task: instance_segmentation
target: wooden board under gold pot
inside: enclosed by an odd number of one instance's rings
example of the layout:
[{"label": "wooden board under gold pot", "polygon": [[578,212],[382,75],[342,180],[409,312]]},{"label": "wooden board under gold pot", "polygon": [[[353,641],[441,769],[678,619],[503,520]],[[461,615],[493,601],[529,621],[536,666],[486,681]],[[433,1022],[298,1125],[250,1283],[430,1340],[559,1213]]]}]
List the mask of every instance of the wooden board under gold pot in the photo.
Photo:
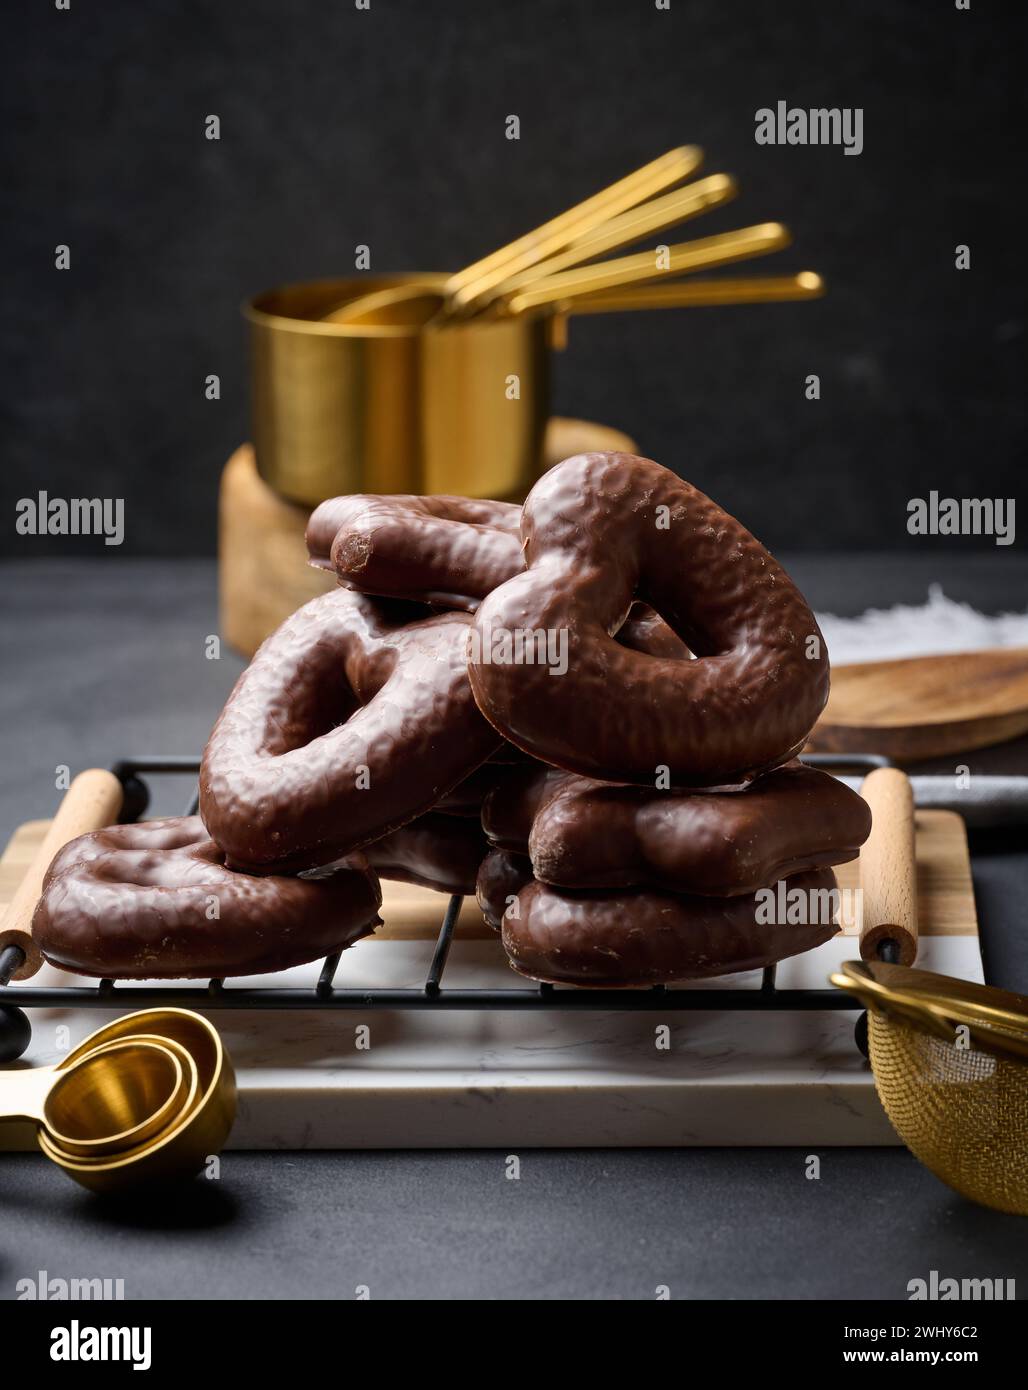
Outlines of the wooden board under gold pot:
[{"label": "wooden board under gold pot", "polygon": [[[294,609],[333,586],[329,575],[308,565],[304,534],[310,508],[282,497],[258,474],[252,445],[244,444],[231,456],[222,473],[219,508],[219,583],[222,638],[248,658],[260,644]],[[637,451],[635,441],[618,430],[591,422],[555,417],[547,422],[542,451],[542,470],[575,453],[596,450]],[[380,484],[374,491],[386,491]]]}]

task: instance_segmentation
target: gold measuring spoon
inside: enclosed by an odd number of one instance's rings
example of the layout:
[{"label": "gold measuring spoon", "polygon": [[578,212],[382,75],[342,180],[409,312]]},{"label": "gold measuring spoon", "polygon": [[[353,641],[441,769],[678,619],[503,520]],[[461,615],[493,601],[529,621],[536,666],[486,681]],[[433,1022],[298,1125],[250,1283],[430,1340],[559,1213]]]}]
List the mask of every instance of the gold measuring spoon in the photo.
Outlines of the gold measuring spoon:
[{"label": "gold measuring spoon", "polygon": [[126,1150],[145,1141],[177,1115],[195,1087],[195,1070],[183,1066],[183,1055],[188,1065],[188,1055],[150,1036],[114,1041],[76,1059],[53,1066],[4,1072],[0,1080],[0,1122],[32,1122],[58,1146],[68,1152],[87,1156]]},{"label": "gold measuring spoon", "polygon": [[152,1009],[123,1016],[92,1034],[55,1067],[0,1072],[0,1120],[28,1120],[38,1124],[37,1140],[42,1151],[79,1183],[95,1191],[123,1190],[192,1175],[223,1146],[235,1117],[236,1093],[234,1071],[216,1030],[203,1016],[181,1009]]},{"label": "gold measuring spoon", "polygon": [[703,214],[735,197],[738,191],[736,181],[728,175],[716,174],[641,204],[601,225],[585,236],[577,239],[565,250],[516,274],[508,275],[493,288],[490,298],[503,297],[561,271],[594,259],[608,251],[631,245],[653,233],[677,225]]},{"label": "gold measuring spoon", "polygon": [[616,288],[574,298],[567,307],[575,316],[613,312],[796,301],[821,297],[825,288],[822,276],[805,270],[794,275],[774,277],[750,277],[646,286]]},{"label": "gold measuring spoon", "polygon": [[340,324],[397,323],[417,326],[426,322],[447,305],[466,312],[487,301],[494,286],[568,246],[570,242],[589,234],[602,224],[689,177],[702,164],[702,151],[693,145],[673,149],[544,224],[447,278],[438,296],[418,285],[398,286],[360,296],[322,315],[323,321]]},{"label": "gold measuring spoon", "polygon": [[[800,301],[820,297],[826,292],[823,278],[815,272],[805,271],[783,276],[749,277],[660,285],[627,284],[589,292],[581,290],[547,298],[548,302],[579,315],[675,308]],[[642,234],[684,221],[681,200],[675,204],[679,210],[672,216],[669,203],[661,213],[656,210],[660,198],[599,229],[597,233],[557,256],[497,287],[496,299],[506,298],[506,311],[518,313],[536,305],[519,297],[521,289],[553,288],[548,276],[564,267],[577,265],[609,249],[637,240]],[[347,306],[325,317],[335,322],[427,325],[445,306],[445,296],[414,285],[393,287],[353,302],[360,311],[350,316]],[[688,215],[696,215],[722,199],[710,198]],[[607,263],[581,266],[581,271],[602,270]],[[684,243],[673,249],[680,252],[699,243]],[[677,200],[690,189],[682,189],[671,196]],[[762,249],[747,251],[747,255],[765,254]],[[653,216],[641,216],[653,209]],[[731,260],[743,258],[733,253]],[[678,274],[685,268],[679,263]]]},{"label": "gold measuring spoon", "polygon": [[544,305],[574,301],[579,297],[664,276],[671,277],[764,255],[787,246],[792,238],[783,224],[770,222],[668,247],[665,255],[659,258],[653,250],[561,272],[540,280],[510,296],[505,302],[509,312],[516,313]]},{"label": "gold measuring spoon", "polygon": [[[86,1069],[92,1074],[92,1093],[80,1085],[75,1088],[59,1085],[56,1106],[51,1108],[47,1132],[50,1139],[67,1153],[82,1157],[95,1157],[124,1152],[152,1138],[175,1122],[195,1102],[198,1085],[198,1070],[191,1056],[179,1042],[153,1034],[135,1034],[124,1039],[103,1043],[84,1054],[77,1054],[73,1063],[56,1067],[57,1081]],[[148,1076],[135,1073],[139,1057],[131,1055],[137,1048],[168,1055],[177,1068],[177,1083],[162,1104],[154,1094],[152,1111],[146,1111]],[[106,1062],[107,1054],[115,1054],[109,1067],[92,1066],[98,1059]],[[125,1122],[123,1130],[112,1127],[119,1114]],[[149,1064],[146,1052],[141,1052],[145,1072]],[[112,1116],[111,1124],[103,1123],[106,1113]]]},{"label": "gold measuring spoon", "polygon": [[[41,1149],[75,1179],[93,1190],[108,1191],[193,1174],[224,1145],[235,1116],[236,1090],[233,1066],[214,1026],[197,1012],[162,1007],[125,1015],[95,1032],[65,1057],[55,1070],[45,1069],[52,1085],[61,1080],[51,1114],[55,1124],[52,1135],[45,1127],[37,1134]],[[31,934],[32,915],[51,859],[70,839],[113,822],[122,808],[123,790],[117,778],[102,769],[90,769],[74,778],[0,925],[0,952],[16,949],[22,962],[12,977],[27,979],[39,969],[43,959]],[[42,1088],[48,1083],[37,1071],[0,1069],[0,1113],[20,1114],[31,1105],[29,1119],[43,1113]],[[115,1104],[126,1122],[112,1129]],[[90,1065],[81,1075],[76,1069],[89,1059]],[[73,1082],[57,1075],[73,1071]]]},{"label": "gold measuring spoon", "polygon": [[702,164],[703,152],[696,146],[684,146],[672,150],[488,256],[451,276],[446,283],[445,292],[459,311],[470,310],[502,281],[550,257],[611,219],[690,177]]},{"label": "gold measuring spoon", "polygon": [[134,1043],[140,1035],[155,1038],[170,1050],[177,1044],[195,1069],[195,1085],[179,1109],[170,1114],[167,1122],[142,1139],[131,1137],[125,1148],[91,1156],[71,1151],[44,1130],[37,1136],[41,1150],[78,1182],[94,1191],[106,1192],[150,1185],[193,1175],[224,1146],[235,1117],[236,1091],[234,1068],[214,1026],[201,1015],[182,1009],[151,1009],[126,1015],[105,1026],[74,1050],[62,1065],[70,1066],[111,1042]]},{"label": "gold measuring spoon", "polygon": [[439,313],[446,303],[445,295],[415,283],[397,285],[362,295],[321,316],[323,322],[353,325],[389,325],[420,326],[426,324]]}]

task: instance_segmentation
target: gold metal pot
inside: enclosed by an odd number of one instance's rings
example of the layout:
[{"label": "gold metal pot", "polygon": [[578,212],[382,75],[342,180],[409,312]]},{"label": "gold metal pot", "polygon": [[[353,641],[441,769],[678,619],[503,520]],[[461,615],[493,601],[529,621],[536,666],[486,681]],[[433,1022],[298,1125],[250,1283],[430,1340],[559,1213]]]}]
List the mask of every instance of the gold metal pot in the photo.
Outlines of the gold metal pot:
[{"label": "gold metal pot", "polygon": [[380,314],[370,323],[327,322],[324,317],[349,300],[397,285],[423,285],[428,292],[441,291],[447,276],[427,273],[319,281],[282,287],[259,295],[244,307],[251,331],[254,440],[259,473],[279,494],[311,506],[331,495],[358,492],[456,493],[503,498],[524,496],[540,471],[543,434],[549,408],[550,313],[419,322],[398,303],[395,315]]}]

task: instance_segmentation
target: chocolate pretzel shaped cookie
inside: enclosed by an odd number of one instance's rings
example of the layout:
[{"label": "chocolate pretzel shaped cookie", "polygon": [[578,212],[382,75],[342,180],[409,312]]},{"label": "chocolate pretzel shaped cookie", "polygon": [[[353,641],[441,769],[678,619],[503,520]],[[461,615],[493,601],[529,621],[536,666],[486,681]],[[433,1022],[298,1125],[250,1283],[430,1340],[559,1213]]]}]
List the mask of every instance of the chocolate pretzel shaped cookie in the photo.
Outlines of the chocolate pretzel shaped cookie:
[{"label": "chocolate pretzel shaped cookie", "polygon": [[[306,534],[311,565],[335,572],[342,586],[371,595],[405,598],[438,607],[473,612],[491,591],[525,569],[520,533],[521,508],[515,504],[451,496],[377,495],[360,494],[330,499],[316,507],[309,521]],[[688,659],[689,651],[659,616],[640,602],[632,607],[618,633],[619,643],[654,655]]]},{"label": "chocolate pretzel shaped cookie", "polygon": [[644,890],[580,895],[564,892],[534,880],[522,888],[501,919],[502,940],[512,965],[522,974],[545,982],[614,987],[653,985],[705,978],[762,968],[820,945],[835,935],[837,881],[831,869],[820,869],[783,880],[786,893],[825,907],[798,921],[766,920],[760,893],[720,898]]},{"label": "chocolate pretzel shaped cookie", "polygon": [[[476,703],[508,741],[548,763],[597,779],[654,785],[663,772],[674,786],[740,784],[796,755],[828,699],[829,669],[825,646],[812,612],[786,573],[746,529],[703,494],[654,461],[624,454],[583,454],[560,463],[535,484],[522,510],[521,529],[526,569],[497,588],[479,605],[469,670]],[[698,659],[661,658],[629,650],[614,638],[637,598],[651,605]],[[562,674],[552,664],[495,660],[496,634],[519,634],[557,634],[568,655]]]},{"label": "chocolate pretzel shaped cookie", "polygon": [[479,713],[470,690],[464,659],[471,617],[458,611],[431,615],[417,605],[380,602],[340,588],[301,607],[264,643],[238,681],[207,743],[200,773],[200,813],[211,837],[224,849],[229,865],[261,871],[292,872],[323,866],[383,836],[425,812],[500,747],[501,739]]},{"label": "chocolate pretzel shaped cookie", "polygon": [[522,568],[520,531],[521,508],[516,504],[443,495],[432,496],[360,494],[329,499],[314,509],[305,533],[311,562],[315,567],[334,570],[342,584],[368,594],[414,599],[441,607],[473,611],[484,596]]},{"label": "chocolate pretzel shaped cookie", "polygon": [[375,930],[381,898],[378,880],[361,854],[337,866],[331,876],[316,880],[277,876],[254,876],[227,869],[222,851],[209,837],[198,815],[114,826],[78,837],[58,852],[47,873],[33,920],[33,934],[46,958],[60,967],[95,976],[146,978],[204,978],[278,971],[342,949]]},{"label": "chocolate pretzel shaped cookie", "polygon": [[483,828],[493,848],[529,857],[534,878],[564,890],[589,891],[642,887],[717,897],[748,894],[789,876],[853,860],[870,832],[871,812],[862,797],[826,772],[793,761],[732,792],[660,791],[636,786],[602,783],[550,769],[521,769],[491,790],[483,804]]}]

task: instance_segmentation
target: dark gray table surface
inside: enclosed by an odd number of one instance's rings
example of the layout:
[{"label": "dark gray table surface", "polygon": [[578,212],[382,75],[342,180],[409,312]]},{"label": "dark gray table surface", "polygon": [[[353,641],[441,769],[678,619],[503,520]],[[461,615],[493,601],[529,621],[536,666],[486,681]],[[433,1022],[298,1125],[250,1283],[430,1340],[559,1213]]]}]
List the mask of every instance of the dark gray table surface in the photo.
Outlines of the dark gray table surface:
[{"label": "dark gray table surface", "polygon": [[[123,1278],[127,1298],[352,1297],[361,1284],[375,1297],[652,1298],[661,1284],[675,1297],[905,1299],[907,1281],[935,1269],[956,1277],[1016,1277],[1028,1291],[1028,1222],[976,1208],[953,1195],[902,1150],[823,1150],[821,1180],[807,1181],[801,1149],[538,1151],[523,1153],[520,1181],[506,1180],[503,1154],[492,1151],[310,1154],[227,1154],[220,1183],[197,1184],[159,1207],[110,1207],[79,1191],[40,1158],[0,1157],[0,1297],[14,1297],[16,1282],[45,1268],[51,1275]],[[214,562],[133,561],[113,556],[94,561],[20,562],[0,566],[0,768],[0,838],[25,819],[50,815],[56,805],[55,768],[104,765],[127,753],[197,753],[242,663],[231,652],[209,661],[206,640],[218,632]],[[1028,597],[1028,558],[1008,553],[952,557],[782,557],[816,607],[842,614],[926,597],[928,583],[941,579],[948,594],[990,612],[1024,608]],[[1020,835],[979,832],[972,838],[975,884],[989,980],[1028,993],[1028,928],[1023,913],[1028,857]],[[1028,770],[1028,740],[966,756],[972,770]],[[170,785],[152,809],[179,811],[186,787]]]}]

